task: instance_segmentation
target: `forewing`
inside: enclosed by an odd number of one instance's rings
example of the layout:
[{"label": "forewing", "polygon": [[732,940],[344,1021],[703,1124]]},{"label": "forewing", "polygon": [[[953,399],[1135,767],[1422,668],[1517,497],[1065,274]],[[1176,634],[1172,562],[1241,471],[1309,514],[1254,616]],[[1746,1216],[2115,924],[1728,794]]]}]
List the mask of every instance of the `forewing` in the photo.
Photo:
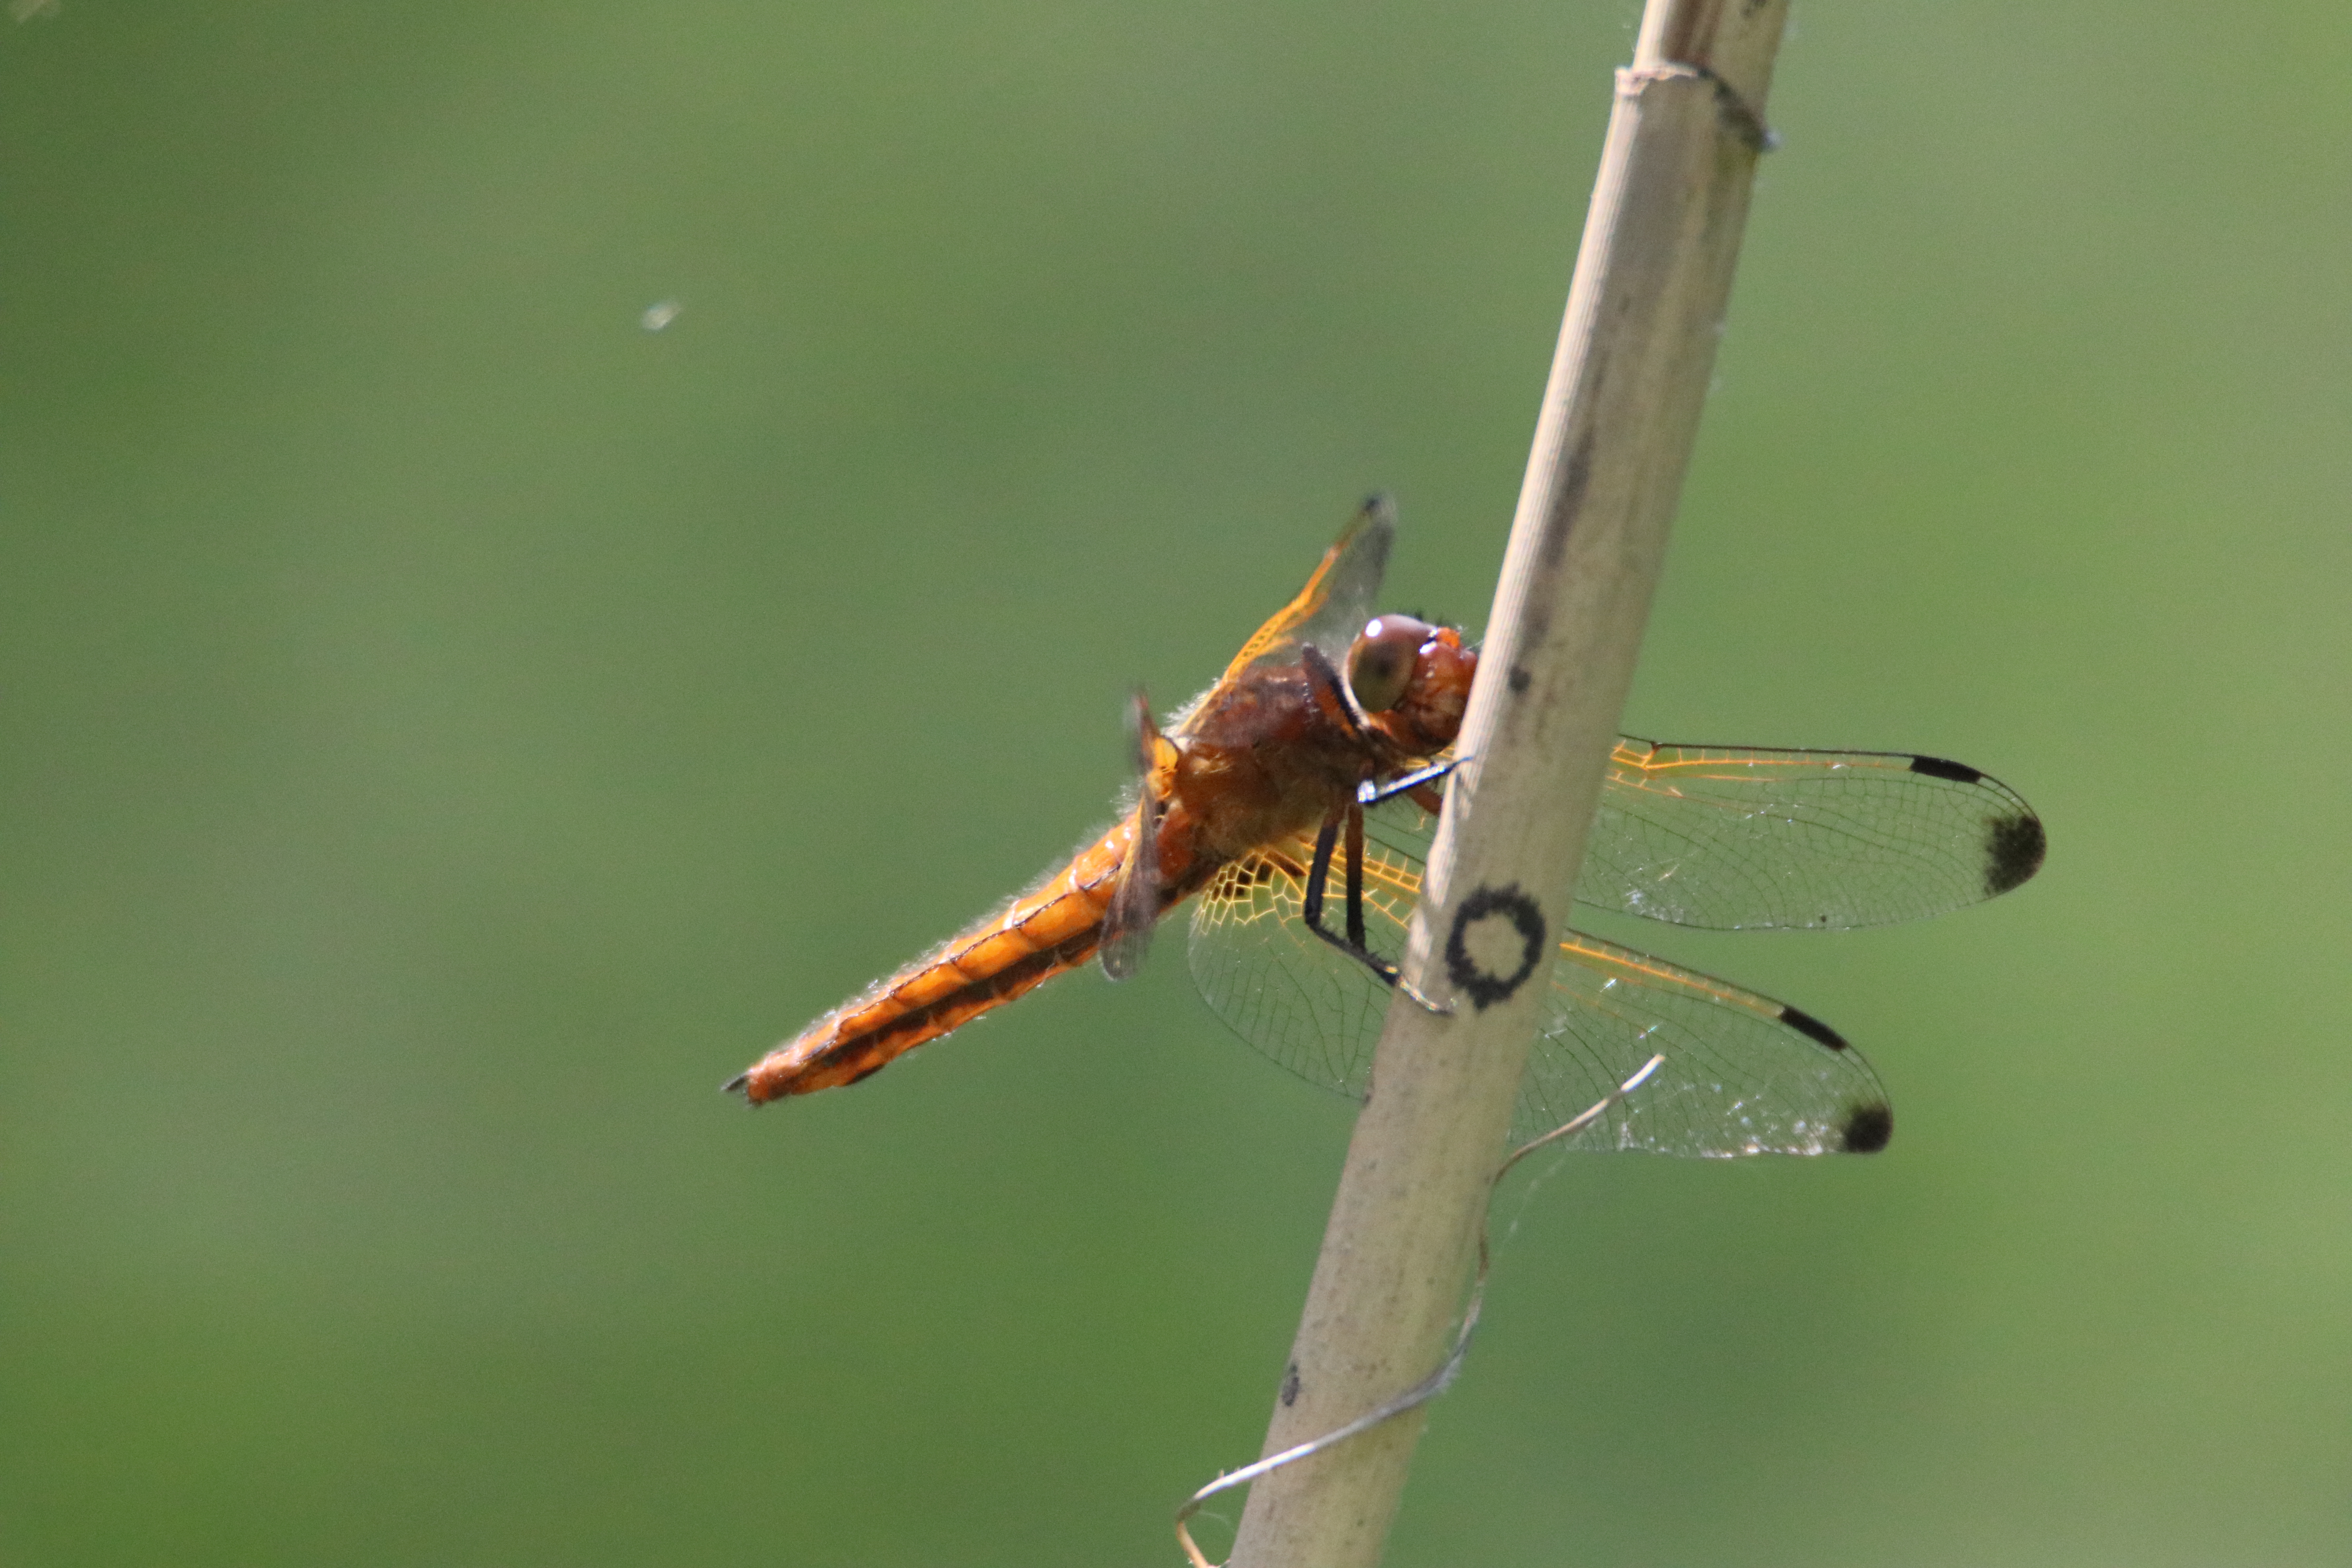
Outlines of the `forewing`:
[{"label": "forewing", "polygon": [[1253,635],[1227,667],[1223,679],[1229,681],[1259,659],[1279,656],[1301,643],[1311,643],[1337,659],[1342,657],[1372,613],[1394,536],[1394,509],[1386,497],[1371,497],[1329,548],[1300,593]]},{"label": "forewing", "polygon": [[1673,923],[1710,928],[1853,928],[1921,918],[1995,896],[2030,879],[2041,863],[2046,843],[2039,818],[2013,790],[1964,764],[1905,753],[1668,745],[1625,736],[1613,752],[1575,893],[1584,902]]},{"label": "forewing", "polygon": [[[1717,980],[1573,932],[1561,942],[1543,1023],[1514,1114],[1514,1139],[1537,1137],[1601,1100],[1655,1052],[1666,1058],[1655,1075],[1573,1142],[1579,1147],[1637,1149],[1687,1155],[1869,1151],[1883,1146],[1892,1128],[1884,1093],[1866,1061],[1811,1016]],[[1361,964],[1312,936],[1299,920],[1312,843],[1301,837],[1225,867],[1199,898],[1188,951],[1195,980],[1213,1011],[1244,1038],[1298,1076],[1361,1099],[1391,993]],[[1413,847],[1426,833],[1428,817],[1403,802],[1367,813],[1365,916],[1369,946],[1393,960],[1421,887],[1422,864]],[[1344,863],[1330,874],[1342,886]]]}]

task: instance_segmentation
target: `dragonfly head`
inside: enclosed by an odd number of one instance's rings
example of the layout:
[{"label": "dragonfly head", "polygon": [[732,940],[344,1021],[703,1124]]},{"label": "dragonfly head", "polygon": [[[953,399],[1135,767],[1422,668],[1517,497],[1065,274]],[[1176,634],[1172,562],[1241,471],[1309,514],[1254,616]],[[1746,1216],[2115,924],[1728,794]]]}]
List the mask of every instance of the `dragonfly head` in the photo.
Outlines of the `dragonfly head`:
[{"label": "dragonfly head", "polygon": [[1453,742],[1458,731],[1477,657],[1475,651],[1464,649],[1456,629],[1434,626],[1410,616],[1386,614],[1370,621],[1351,645],[1345,667],[1350,690],[1375,727],[1411,756],[1431,756]]}]

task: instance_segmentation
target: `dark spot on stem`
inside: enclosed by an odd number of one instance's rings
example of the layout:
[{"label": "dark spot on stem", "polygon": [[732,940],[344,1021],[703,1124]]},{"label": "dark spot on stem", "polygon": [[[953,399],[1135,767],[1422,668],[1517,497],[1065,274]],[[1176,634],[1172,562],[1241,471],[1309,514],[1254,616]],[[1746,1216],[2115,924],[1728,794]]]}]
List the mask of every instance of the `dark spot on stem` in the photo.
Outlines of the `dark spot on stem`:
[{"label": "dark spot on stem", "polygon": [[[1511,997],[1533,973],[1542,955],[1549,928],[1537,902],[1515,884],[1500,889],[1482,888],[1470,894],[1456,910],[1446,942],[1445,957],[1449,977],[1480,1011]],[[1467,938],[1470,928],[1480,921],[1497,916],[1507,919],[1522,939],[1523,953],[1517,968],[1506,977],[1486,971],[1469,951]]]}]

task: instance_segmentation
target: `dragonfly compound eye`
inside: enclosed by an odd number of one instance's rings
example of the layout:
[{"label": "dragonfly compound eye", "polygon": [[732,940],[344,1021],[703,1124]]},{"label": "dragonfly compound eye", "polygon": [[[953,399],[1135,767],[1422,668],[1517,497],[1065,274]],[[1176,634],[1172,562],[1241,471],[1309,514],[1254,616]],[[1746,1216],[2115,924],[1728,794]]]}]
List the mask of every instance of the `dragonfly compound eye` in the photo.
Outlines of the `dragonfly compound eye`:
[{"label": "dragonfly compound eye", "polygon": [[1391,709],[1405,694],[1414,671],[1420,649],[1435,634],[1429,625],[1409,616],[1390,614],[1371,620],[1351,646],[1348,658],[1347,677],[1350,689],[1364,711],[1377,713]]}]

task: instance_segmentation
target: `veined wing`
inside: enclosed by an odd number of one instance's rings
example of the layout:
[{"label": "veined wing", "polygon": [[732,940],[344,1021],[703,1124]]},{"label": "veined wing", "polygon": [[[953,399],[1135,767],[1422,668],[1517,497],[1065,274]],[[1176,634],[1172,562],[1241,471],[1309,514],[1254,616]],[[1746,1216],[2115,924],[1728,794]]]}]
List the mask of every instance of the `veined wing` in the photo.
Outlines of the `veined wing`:
[{"label": "veined wing", "polygon": [[[2032,878],[2042,860],[2047,842],[2040,819],[2015,791],[1965,764],[1910,753],[1763,749],[1664,743],[1621,736],[1612,752],[1574,894],[1580,902],[1671,923],[1713,929],[1853,929],[1924,918],[1999,895]],[[1417,814],[1389,824],[1389,836],[1402,852],[1425,859],[1433,820]]]},{"label": "veined wing", "polygon": [[1370,498],[1328,551],[1298,595],[1255,632],[1229,664],[1220,682],[1230,681],[1254,663],[1308,642],[1337,658],[1342,656],[1371,614],[1394,537],[1394,508],[1384,495]]},{"label": "veined wing", "polygon": [[1964,764],[1908,753],[1758,749],[1670,744],[1622,736],[1612,753],[1575,895],[1583,902],[1674,923],[1708,928],[1853,928],[1921,918],[2000,895],[2034,875],[2047,845],[2040,819],[2013,790]]},{"label": "veined wing", "polygon": [[[1733,985],[1573,931],[1561,940],[1542,1024],[1514,1115],[1514,1139],[1539,1136],[1601,1099],[1654,1053],[1665,1061],[1640,1092],[1617,1103],[1573,1144],[1704,1156],[1769,1152],[1875,1152],[1891,1135],[1891,1114],[1877,1078],[1860,1054],[1811,1016]],[[1302,837],[1258,851],[1222,869],[1200,897],[1190,936],[1190,965],[1209,1005],[1244,1038],[1302,1078],[1362,1098],[1391,993],[1363,965],[1312,936],[1300,919],[1312,843]],[[1368,815],[1363,901],[1369,945],[1393,960],[1420,891],[1423,863],[1411,846],[1426,828],[1417,809],[1394,802]],[[1344,886],[1344,848],[1330,871],[1333,887]]]},{"label": "veined wing", "polygon": [[1394,534],[1393,509],[1384,497],[1371,497],[1328,549],[1301,591],[1247,640],[1215,683],[1171,716],[1166,729],[1180,740],[1199,736],[1204,724],[1216,723],[1226,743],[1236,742],[1255,725],[1279,721],[1280,714],[1307,698],[1299,646],[1310,643],[1339,662],[1370,616]]}]

